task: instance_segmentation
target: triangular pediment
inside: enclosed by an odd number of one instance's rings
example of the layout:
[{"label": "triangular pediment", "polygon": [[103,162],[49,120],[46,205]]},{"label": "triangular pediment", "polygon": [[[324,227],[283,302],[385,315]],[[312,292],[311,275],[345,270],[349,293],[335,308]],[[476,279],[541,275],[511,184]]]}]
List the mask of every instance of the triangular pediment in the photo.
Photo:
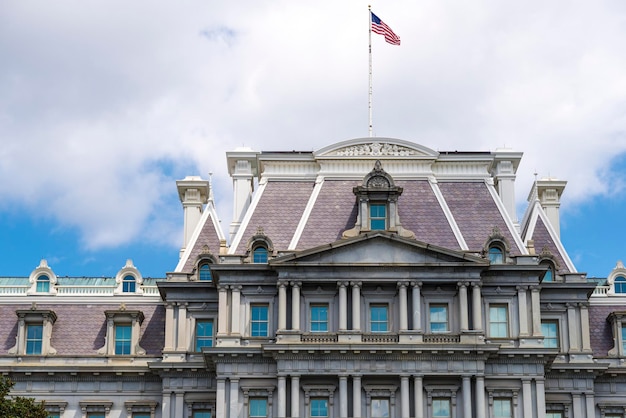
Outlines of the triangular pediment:
[{"label": "triangular pediment", "polygon": [[479,257],[461,252],[432,245],[412,239],[403,238],[394,233],[378,231],[362,234],[352,238],[337,241],[333,243],[276,258],[271,263],[275,265],[288,265],[292,264],[305,265],[401,265],[435,265],[468,264],[489,265],[488,261]]}]

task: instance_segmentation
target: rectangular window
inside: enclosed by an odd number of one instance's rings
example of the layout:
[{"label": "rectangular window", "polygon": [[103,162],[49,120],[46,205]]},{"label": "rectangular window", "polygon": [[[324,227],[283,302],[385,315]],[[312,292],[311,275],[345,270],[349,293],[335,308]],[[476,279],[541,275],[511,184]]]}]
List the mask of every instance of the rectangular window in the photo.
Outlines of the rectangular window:
[{"label": "rectangular window", "polygon": [[312,398],[310,402],[310,417],[328,417],[329,410],[328,409],[328,398]]},{"label": "rectangular window", "polygon": [[49,413],[48,418],[59,418],[60,416],[60,414],[58,413]]},{"label": "rectangular window", "polygon": [[370,230],[386,230],[386,204],[371,203],[370,206]]},{"label": "rectangular window", "polygon": [[38,355],[42,354],[43,330],[43,324],[28,324],[26,330],[26,347],[25,354],[30,355]]},{"label": "rectangular window", "polygon": [[389,332],[388,309],[388,305],[370,305],[370,328],[371,332]]},{"label": "rectangular window", "polygon": [[503,338],[508,337],[508,310],[506,305],[490,305],[489,310],[489,327],[490,337],[497,338]]},{"label": "rectangular window", "polygon": [[251,398],[249,402],[249,417],[254,418],[267,417],[267,398]]},{"label": "rectangular window", "polygon": [[559,348],[559,338],[558,321],[554,320],[545,320],[541,322],[541,327],[542,333],[544,337],[544,347],[549,348]]},{"label": "rectangular window", "polygon": [[433,415],[431,415],[435,418],[451,418],[451,406],[450,399],[446,398],[436,398],[432,400],[433,410]]},{"label": "rectangular window", "polygon": [[201,352],[203,347],[212,347],[213,343],[213,320],[196,320],[195,341],[195,352]]},{"label": "rectangular window", "polygon": [[390,413],[389,400],[388,398],[372,398],[371,403],[371,418],[385,418],[390,417]]},{"label": "rectangular window", "polygon": [[211,414],[210,411],[202,410],[197,410],[193,412],[193,418],[211,418]]},{"label": "rectangular window", "polygon": [[494,399],[493,406],[494,418],[512,418],[512,412],[511,403],[510,399]]},{"label": "rectangular window", "polygon": [[448,305],[430,305],[429,313],[430,315],[430,329],[432,333],[445,332],[449,331],[448,322]]},{"label": "rectangular window", "polygon": [[545,416],[545,418],[563,418],[563,414],[560,412],[547,412]]},{"label": "rectangular window", "polygon": [[132,333],[132,329],[131,325],[115,325],[115,355],[130,355],[131,353]]},{"label": "rectangular window", "polygon": [[105,418],[105,417],[104,413],[98,412],[92,412],[87,414],[87,418]]},{"label": "rectangular window", "polygon": [[328,332],[328,305],[322,304],[317,305],[310,305],[310,328],[311,332]]},{"label": "rectangular window", "polygon": [[269,310],[268,305],[251,305],[251,337],[266,337],[270,334],[268,332],[269,326]]},{"label": "rectangular window", "polygon": [[151,418],[150,414],[148,413],[135,413],[131,416],[134,418]]}]

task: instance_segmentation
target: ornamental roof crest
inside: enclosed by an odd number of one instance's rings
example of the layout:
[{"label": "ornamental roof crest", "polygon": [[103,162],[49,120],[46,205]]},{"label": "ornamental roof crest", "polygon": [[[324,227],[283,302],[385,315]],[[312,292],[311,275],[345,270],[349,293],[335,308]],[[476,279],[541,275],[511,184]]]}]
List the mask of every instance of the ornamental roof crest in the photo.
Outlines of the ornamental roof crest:
[{"label": "ornamental roof crest", "polygon": [[407,156],[424,155],[413,149],[399,145],[385,142],[379,142],[375,141],[375,142],[349,146],[337,149],[327,155],[346,156],[373,156],[377,157],[382,156]]}]

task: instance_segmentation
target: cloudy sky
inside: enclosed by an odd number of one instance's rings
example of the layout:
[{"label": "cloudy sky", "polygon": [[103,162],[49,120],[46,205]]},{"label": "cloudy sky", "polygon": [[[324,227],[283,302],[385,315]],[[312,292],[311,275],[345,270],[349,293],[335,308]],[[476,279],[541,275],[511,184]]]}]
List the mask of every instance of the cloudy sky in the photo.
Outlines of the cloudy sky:
[{"label": "cloudy sky", "polygon": [[0,17],[0,276],[27,276],[44,257],[60,276],[113,276],[130,257],[145,276],[160,277],[175,268],[182,239],[182,212],[174,181],[188,175],[211,176],[225,230],[231,217],[231,182],[227,175],[225,152],[243,145],[259,150],[314,150],[337,141],[368,135],[368,6],[402,38],[402,46],[387,45],[381,36],[374,35],[374,134],[413,141],[437,150],[491,151],[505,146],[525,153],[518,174],[517,191],[520,217],[534,174],[568,180],[562,207],[562,237],[578,270],[604,278],[620,259],[626,259],[626,51],[626,3],[622,0],[589,1],[567,0],[508,2],[489,0],[466,2],[443,0],[317,0],[183,0],[179,1],[61,0],[53,2],[30,0],[1,3]]}]

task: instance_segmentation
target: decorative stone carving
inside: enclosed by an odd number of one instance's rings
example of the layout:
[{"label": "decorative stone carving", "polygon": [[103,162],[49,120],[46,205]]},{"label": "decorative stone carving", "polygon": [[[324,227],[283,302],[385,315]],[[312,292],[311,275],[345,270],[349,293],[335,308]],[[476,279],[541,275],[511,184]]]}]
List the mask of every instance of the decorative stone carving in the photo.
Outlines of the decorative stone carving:
[{"label": "decorative stone carving", "polygon": [[355,145],[341,148],[330,153],[329,155],[338,156],[413,156],[426,155],[413,149],[395,144],[375,142],[372,143]]}]

